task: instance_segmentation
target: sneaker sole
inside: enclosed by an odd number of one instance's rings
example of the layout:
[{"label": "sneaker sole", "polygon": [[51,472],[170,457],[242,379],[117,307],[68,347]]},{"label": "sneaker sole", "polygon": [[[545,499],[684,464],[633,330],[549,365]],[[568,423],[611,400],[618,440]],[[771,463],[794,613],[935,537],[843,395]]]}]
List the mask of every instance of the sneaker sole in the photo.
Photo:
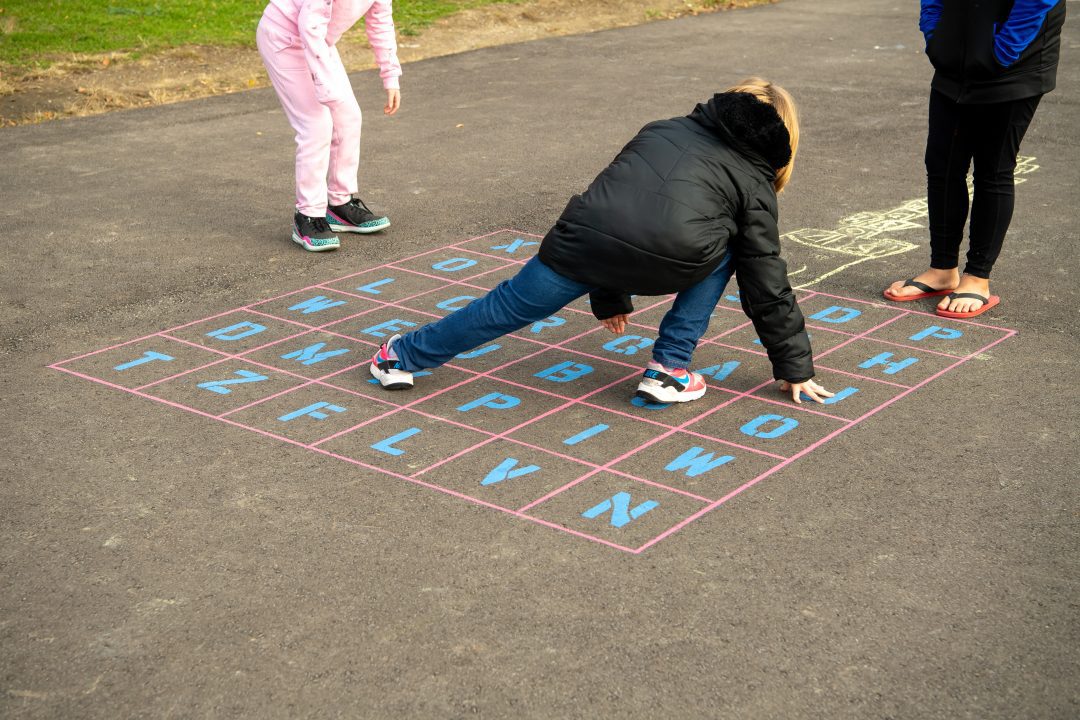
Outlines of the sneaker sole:
[{"label": "sneaker sole", "polygon": [[293,242],[299,245],[309,252],[324,252],[338,249],[341,246],[337,242],[323,246],[314,246],[307,243],[294,231],[292,235]]},{"label": "sneaker sole", "polygon": [[670,395],[664,395],[658,392],[648,389],[644,389],[639,386],[636,392],[636,396],[650,402],[662,404],[687,402],[699,399],[705,394],[707,388],[703,388],[695,391],[670,391]]},{"label": "sneaker sole", "polygon": [[412,382],[393,382],[389,384],[385,384],[380,376],[378,369],[374,364],[369,364],[369,372],[379,383],[382,388],[387,390],[396,391],[410,389],[414,386]]},{"label": "sneaker sole", "polygon": [[335,232],[345,232],[363,234],[369,234],[381,231],[389,227],[392,224],[388,221],[380,226],[368,227],[338,225],[330,223],[331,230]]}]

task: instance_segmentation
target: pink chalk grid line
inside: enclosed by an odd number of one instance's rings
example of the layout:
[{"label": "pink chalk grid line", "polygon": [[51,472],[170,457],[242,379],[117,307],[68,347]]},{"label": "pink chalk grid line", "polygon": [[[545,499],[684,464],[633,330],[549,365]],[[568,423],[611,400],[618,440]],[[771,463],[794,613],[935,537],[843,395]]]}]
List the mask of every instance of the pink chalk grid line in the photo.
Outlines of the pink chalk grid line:
[{"label": "pink chalk grid line", "polygon": [[[471,282],[490,274],[525,264],[525,260],[486,253],[464,245],[502,234],[538,239],[542,236],[505,228],[286,293],[53,363],[47,367],[102,385],[218,421],[409,482],[631,554],[639,554],[860,423],[913,392],[1016,334],[1016,331],[975,322],[950,320],[950,324],[982,329],[1003,334],[970,353],[954,354],[869,335],[907,317],[924,317],[940,322],[936,315],[817,291],[799,291],[800,303],[816,297],[890,311],[890,317],[857,334],[808,322],[807,327],[816,333],[830,333],[843,340],[814,356],[817,369],[895,388],[899,393],[853,419],[755,394],[776,382],[771,379],[743,391],[711,386],[722,393],[720,401],[681,423],[671,424],[601,405],[590,400],[618,385],[634,381],[642,366],[568,347],[573,342],[602,331],[598,326],[554,343],[517,334],[513,337],[537,348],[483,372],[452,363],[446,366],[464,373],[464,379],[402,404],[361,393],[330,382],[346,372],[364,372],[368,360],[313,378],[259,362],[250,356],[260,350],[315,331],[375,347],[377,343],[335,332],[332,327],[390,307],[437,320],[441,316],[403,304],[449,287],[486,291],[484,286]],[[539,517],[528,512],[602,472],[701,502],[701,508],[637,546],[628,546]],[[507,508],[425,480],[423,475],[498,440],[575,463],[585,469],[582,475],[517,508]],[[719,497],[709,497],[620,470],[614,466],[677,433],[696,437],[778,462]],[[398,413],[410,413],[486,436],[481,440],[411,474],[404,474],[325,449],[323,444],[376,423]],[[298,390],[314,386],[330,388],[384,407],[384,412],[320,439],[307,443],[233,420],[228,416]],[[601,464],[555,451],[511,436],[518,430],[577,405],[656,427],[656,436]],[[828,419],[841,425],[792,455],[781,455],[692,430],[690,426],[745,398]],[[297,380],[299,384],[217,414],[149,394],[146,389],[230,360],[238,360]],[[556,406],[498,433],[431,414],[417,406],[472,382],[481,376],[554,399]],[[216,359],[132,389],[64,366],[90,357],[155,337],[211,353]],[[579,396],[570,397],[494,375],[511,366],[552,350],[565,350],[626,369],[625,375]],[[949,364],[913,386],[852,373],[829,366],[827,356],[858,341],[867,340],[951,360]],[[241,352],[230,353],[177,337],[177,331],[236,313],[252,313],[296,326],[295,333]],[[258,306],[311,291],[326,291],[363,300],[372,306],[364,311],[321,324],[309,324],[259,310]],[[348,293],[332,286],[339,282],[389,269],[440,284],[393,301]],[[500,266],[456,280],[405,267],[405,263],[448,250],[499,261]],[[723,342],[727,337],[752,325],[747,321],[702,340],[701,344],[765,357],[765,352]],[[634,316],[662,307],[671,299],[667,296],[636,310]],[[569,306],[566,312],[591,319],[591,312]],[[739,309],[720,304],[717,313],[742,313]],[[632,326],[656,332],[657,327],[633,321]]]}]

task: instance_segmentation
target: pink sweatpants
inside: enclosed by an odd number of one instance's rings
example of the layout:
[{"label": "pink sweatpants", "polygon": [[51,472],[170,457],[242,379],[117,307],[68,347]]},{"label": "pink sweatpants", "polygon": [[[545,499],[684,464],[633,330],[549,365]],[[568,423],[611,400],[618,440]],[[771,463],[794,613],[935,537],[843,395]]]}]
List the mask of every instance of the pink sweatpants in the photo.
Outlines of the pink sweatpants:
[{"label": "pink sweatpants", "polygon": [[330,48],[332,59],[340,68],[329,81],[339,84],[332,94],[346,99],[327,105],[319,102],[296,24],[273,6],[269,4],[258,27],[257,45],[270,79],[290,124],[295,131],[296,151],[295,165],[296,207],[304,215],[324,218],[328,203],[338,205],[346,203],[357,191],[362,114],[335,46]]}]

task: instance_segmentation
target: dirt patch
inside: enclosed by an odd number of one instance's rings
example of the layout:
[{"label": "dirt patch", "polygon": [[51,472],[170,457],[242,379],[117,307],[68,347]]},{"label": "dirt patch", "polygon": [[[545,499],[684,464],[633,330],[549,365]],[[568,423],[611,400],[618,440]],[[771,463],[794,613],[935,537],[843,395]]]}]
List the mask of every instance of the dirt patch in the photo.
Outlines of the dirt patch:
[{"label": "dirt patch", "polygon": [[[189,46],[141,56],[125,53],[64,57],[45,70],[15,72],[10,68],[0,68],[0,125],[13,125],[46,121],[66,117],[92,115],[114,110],[155,105],[267,86],[268,80],[255,48]],[[530,0],[523,3],[487,6],[466,10],[438,22],[417,36],[399,36],[399,55],[402,63],[485,47],[561,35],[577,34],[682,16],[778,1],[774,0]],[[338,44],[347,67],[353,72],[375,66],[362,31],[352,30]],[[402,87],[407,94],[406,78]]]}]

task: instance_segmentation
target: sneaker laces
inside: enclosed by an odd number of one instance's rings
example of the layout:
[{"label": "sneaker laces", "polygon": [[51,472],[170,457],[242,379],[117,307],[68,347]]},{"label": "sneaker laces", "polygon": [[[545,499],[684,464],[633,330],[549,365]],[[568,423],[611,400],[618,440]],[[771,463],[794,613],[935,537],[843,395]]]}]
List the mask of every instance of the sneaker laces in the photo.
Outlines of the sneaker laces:
[{"label": "sneaker laces", "polygon": [[310,217],[310,221],[313,228],[316,232],[331,232],[331,228],[325,217]]}]

